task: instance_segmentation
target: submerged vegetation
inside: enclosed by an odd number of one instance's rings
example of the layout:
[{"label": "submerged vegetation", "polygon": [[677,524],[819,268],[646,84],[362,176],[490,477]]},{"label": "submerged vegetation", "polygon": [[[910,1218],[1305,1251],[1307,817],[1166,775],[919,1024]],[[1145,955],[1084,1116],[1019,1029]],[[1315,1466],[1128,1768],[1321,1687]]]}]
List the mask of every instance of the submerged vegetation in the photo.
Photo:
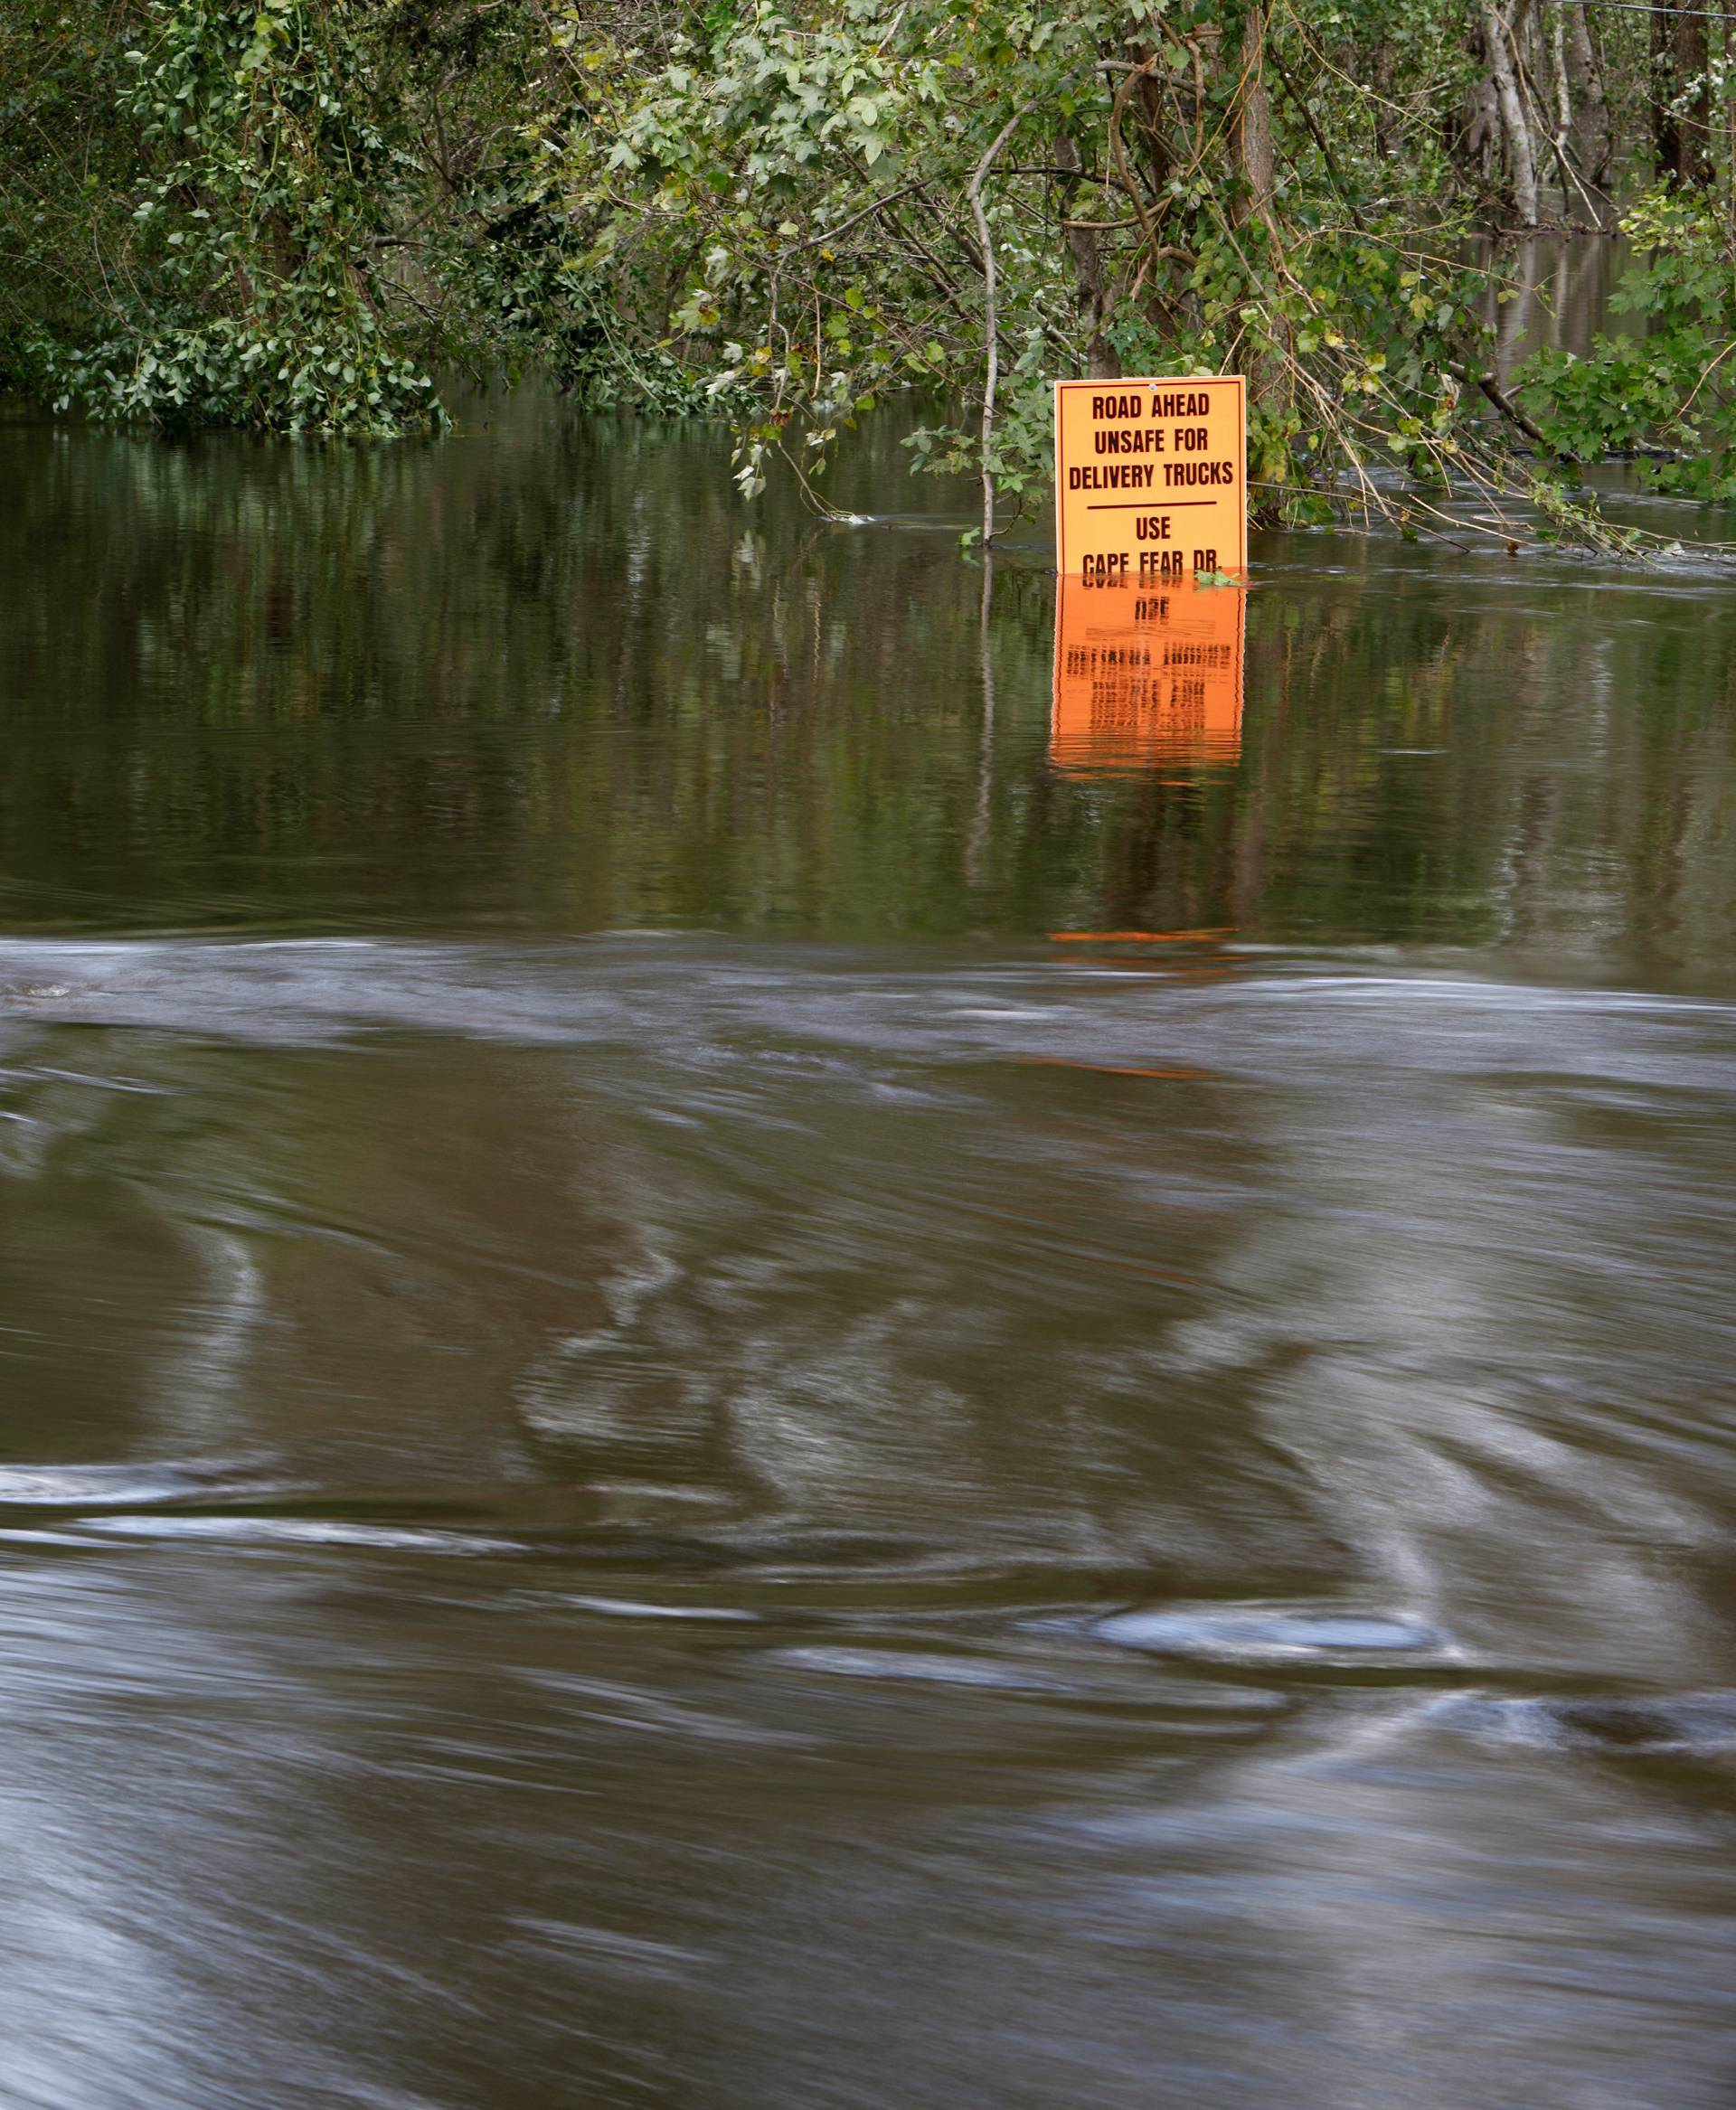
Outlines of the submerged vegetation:
[{"label": "submerged vegetation", "polygon": [[[1515,533],[1505,503],[1529,495],[1529,532],[1610,534],[1573,495],[1577,465],[1629,451],[1661,485],[1706,498],[1736,495],[1736,104],[1726,24],[1697,6],[1617,7],[1589,0],[713,0],[661,6],[589,0],[16,0],[0,23],[0,380],[97,419],[364,436],[439,428],[438,370],[547,370],[590,400],[727,417],[744,491],[787,472],[817,495],[839,432],[894,390],[923,404],[913,463],[983,473],[1004,523],[1046,485],[1051,380],[1143,372],[1241,372],[1250,378],[1251,479],[1263,519],[1306,523],[1354,509],[1427,530],[1457,492],[1453,530]],[[1599,337],[1588,357],[1546,350],[1503,383],[1493,369],[1487,316],[1503,286],[1500,237],[1544,225],[1630,238],[1637,256],[1621,287],[1633,334]]]}]

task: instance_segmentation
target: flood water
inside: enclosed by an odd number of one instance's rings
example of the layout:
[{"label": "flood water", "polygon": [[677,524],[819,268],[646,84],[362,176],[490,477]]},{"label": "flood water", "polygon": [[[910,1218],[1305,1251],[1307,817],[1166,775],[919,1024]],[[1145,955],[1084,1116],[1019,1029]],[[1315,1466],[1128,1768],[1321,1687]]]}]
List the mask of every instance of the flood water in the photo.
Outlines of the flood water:
[{"label": "flood water", "polygon": [[1728,1557],[1736,1488],[1736,598],[1722,575],[1322,536],[1255,541],[1240,735],[1210,747],[1052,746],[1054,584],[1035,528],[984,575],[955,550],[971,494],[900,483],[895,434],[866,437],[835,495],[865,521],[827,527],[785,498],[740,508],[714,434],[580,419],[530,399],[479,403],[452,442],[348,454],[0,425],[0,2103],[24,2110],[1713,2110],[1736,2094],[1736,1588]]}]

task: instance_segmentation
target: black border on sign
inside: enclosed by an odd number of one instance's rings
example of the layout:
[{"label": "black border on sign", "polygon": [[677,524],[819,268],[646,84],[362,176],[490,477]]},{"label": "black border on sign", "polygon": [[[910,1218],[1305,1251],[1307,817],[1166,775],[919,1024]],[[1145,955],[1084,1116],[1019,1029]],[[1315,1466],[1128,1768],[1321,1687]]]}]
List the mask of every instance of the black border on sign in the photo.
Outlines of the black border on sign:
[{"label": "black border on sign", "polygon": [[1069,575],[1063,528],[1061,398],[1064,390],[1089,389],[1100,392],[1109,388],[1145,389],[1190,384],[1220,388],[1232,385],[1238,396],[1238,468],[1242,498],[1239,517],[1239,558],[1232,569],[1244,574],[1248,569],[1247,421],[1245,376],[1186,374],[1171,376],[1130,376],[1117,381],[1057,380],[1054,383],[1053,448],[1054,454],[1056,569],[1059,575]]}]

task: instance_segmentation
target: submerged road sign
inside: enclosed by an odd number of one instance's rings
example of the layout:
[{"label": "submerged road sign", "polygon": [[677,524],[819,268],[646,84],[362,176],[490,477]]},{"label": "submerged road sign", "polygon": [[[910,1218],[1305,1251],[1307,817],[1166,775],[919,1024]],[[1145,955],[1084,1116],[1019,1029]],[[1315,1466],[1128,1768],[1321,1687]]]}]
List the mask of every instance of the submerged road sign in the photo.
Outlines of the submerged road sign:
[{"label": "submerged road sign", "polygon": [[1212,572],[1240,572],[1247,569],[1246,387],[1241,376],[1055,382],[1057,568],[1061,574],[1147,587]]},{"label": "submerged road sign", "polygon": [[1057,597],[1051,756],[1054,767],[1066,773],[1235,761],[1239,756],[1243,691],[1244,591],[1232,586],[1199,586],[1189,577],[1156,588],[1116,579],[1102,584],[1082,574],[1059,579]]}]

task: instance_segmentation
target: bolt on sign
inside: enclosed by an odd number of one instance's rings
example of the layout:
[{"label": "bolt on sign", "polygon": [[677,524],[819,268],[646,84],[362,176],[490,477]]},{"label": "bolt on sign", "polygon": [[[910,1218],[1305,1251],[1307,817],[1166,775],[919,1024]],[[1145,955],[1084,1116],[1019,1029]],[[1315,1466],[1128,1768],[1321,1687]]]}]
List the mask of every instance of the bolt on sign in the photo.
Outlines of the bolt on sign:
[{"label": "bolt on sign", "polygon": [[1245,595],[1239,588],[1199,585],[1189,576],[1155,587],[1116,577],[1102,584],[1086,573],[1058,581],[1051,750],[1052,764],[1063,773],[1234,762],[1239,757],[1242,708]]},{"label": "bolt on sign", "polygon": [[1055,382],[1057,569],[1062,578],[1089,577],[1105,582],[1121,579],[1141,587],[1166,584],[1201,573],[1245,571],[1247,560],[1246,403],[1242,376],[1176,380],[1066,381]]}]

